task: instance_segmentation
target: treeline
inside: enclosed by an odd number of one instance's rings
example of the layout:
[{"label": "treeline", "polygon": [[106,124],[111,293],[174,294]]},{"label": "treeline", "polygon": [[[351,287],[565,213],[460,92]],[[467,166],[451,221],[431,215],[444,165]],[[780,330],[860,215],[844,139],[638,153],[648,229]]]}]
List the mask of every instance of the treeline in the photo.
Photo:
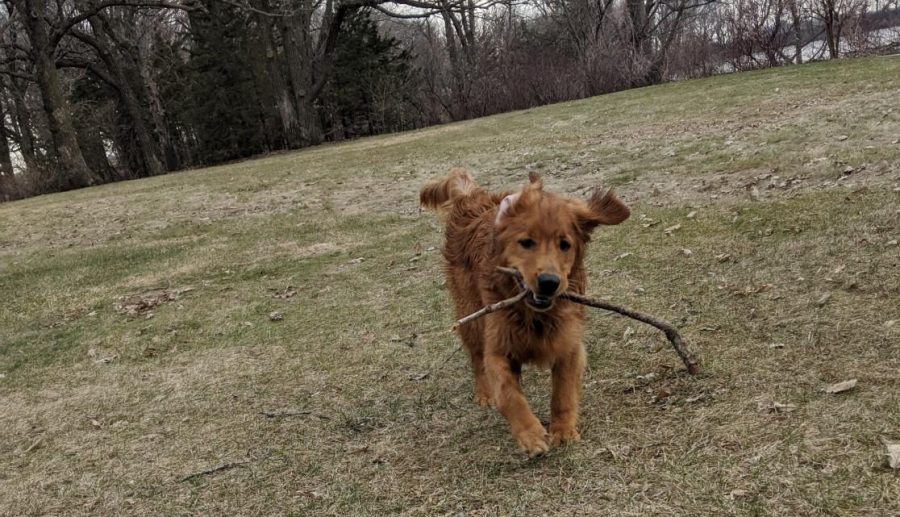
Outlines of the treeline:
[{"label": "treeline", "polygon": [[[240,159],[257,154],[459,120],[683,78],[797,62],[896,45],[897,0],[877,3],[862,0],[495,0],[137,0],[4,0],[0,9],[0,201]],[[813,41],[824,42],[817,56],[808,49]]]}]

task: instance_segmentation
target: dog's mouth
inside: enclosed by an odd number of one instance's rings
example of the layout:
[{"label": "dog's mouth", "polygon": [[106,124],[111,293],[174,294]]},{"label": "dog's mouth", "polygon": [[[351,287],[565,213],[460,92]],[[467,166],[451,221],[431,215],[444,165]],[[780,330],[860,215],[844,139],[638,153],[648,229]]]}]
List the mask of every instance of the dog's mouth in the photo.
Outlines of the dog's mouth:
[{"label": "dog's mouth", "polygon": [[525,299],[526,304],[535,311],[544,312],[551,309],[554,304],[554,299],[537,295],[533,291],[529,291]]}]

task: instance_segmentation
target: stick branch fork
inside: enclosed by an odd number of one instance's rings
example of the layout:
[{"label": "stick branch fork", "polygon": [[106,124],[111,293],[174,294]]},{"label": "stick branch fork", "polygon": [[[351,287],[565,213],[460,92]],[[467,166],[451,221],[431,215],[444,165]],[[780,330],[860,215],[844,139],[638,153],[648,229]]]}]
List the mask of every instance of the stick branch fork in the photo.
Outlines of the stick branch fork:
[{"label": "stick branch fork", "polygon": [[[699,371],[699,362],[691,352],[678,331],[673,325],[662,319],[603,300],[571,292],[560,294],[560,298],[576,303],[613,312],[655,327],[663,332],[691,375],[696,375]],[[487,306],[472,314],[458,320],[453,326],[453,330],[457,330],[460,326],[480,318],[486,315],[514,305],[523,299],[528,293],[528,289],[524,289],[512,297]],[[516,278],[522,281],[522,275],[515,269],[503,267],[497,267],[498,271]]]}]

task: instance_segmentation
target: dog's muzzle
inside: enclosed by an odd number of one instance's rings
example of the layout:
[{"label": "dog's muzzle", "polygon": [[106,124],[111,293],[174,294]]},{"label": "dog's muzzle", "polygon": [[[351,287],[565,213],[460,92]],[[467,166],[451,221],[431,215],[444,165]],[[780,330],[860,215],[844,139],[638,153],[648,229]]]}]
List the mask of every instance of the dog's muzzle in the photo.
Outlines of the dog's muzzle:
[{"label": "dog's muzzle", "polygon": [[529,290],[528,294],[525,299],[526,304],[531,308],[539,312],[543,312],[551,309],[554,304],[554,299],[550,297],[546,297],[537,295],[532,291]]}]

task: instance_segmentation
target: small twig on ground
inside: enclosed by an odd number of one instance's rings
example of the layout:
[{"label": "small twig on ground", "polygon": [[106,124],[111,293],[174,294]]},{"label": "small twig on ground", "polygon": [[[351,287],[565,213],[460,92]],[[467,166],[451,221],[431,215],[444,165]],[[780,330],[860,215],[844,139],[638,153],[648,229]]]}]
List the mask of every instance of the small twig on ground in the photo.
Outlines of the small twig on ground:
[{"label": "small twig on ground", "polygon": [[179,479],[179,482],[184,482],[196,478],[239,467],[247,468],[246,465],[252,460],[248,459],[247,460],[225,463],[209,469],[190,474]]},{"label": "small twig on ground", "polygon": [[489,314],[510,306],[522,300],[527,294],[528,290],[524,290],[512,297],[484,307],[478,311],[463,318],[454,323],[452,330],[457,330],[461,325],[465,324]]},{"label": "small twig on ground", "polygon": [[286,410],[284,411],[261,411],[259,414],[268,418],[279,418],[299,416],[314,416],[323,419],[328,419],[327,416],[315,414],[311,411],[307,410],[303,410],[293,411]]},{"label": "small twig on ground", "polygon": [[[561,298],[584,305],[611,311],[655,327],[664,332],[667,338],[685,365],[688,372],[693,375],[699,373],[699,363],[688,348],[680,334],[674,326],[664,320],[602,300],[575,293],[568,292],[561,295]],[[524,290],[516,296],[488,306],[468,316],[457,321],[454,328],[511,305],[518,302],[527,294],[528,290]],[[499,271],[515,277],[521,281],[521,275],[516,269],[501,267],[497,267]]]}]

